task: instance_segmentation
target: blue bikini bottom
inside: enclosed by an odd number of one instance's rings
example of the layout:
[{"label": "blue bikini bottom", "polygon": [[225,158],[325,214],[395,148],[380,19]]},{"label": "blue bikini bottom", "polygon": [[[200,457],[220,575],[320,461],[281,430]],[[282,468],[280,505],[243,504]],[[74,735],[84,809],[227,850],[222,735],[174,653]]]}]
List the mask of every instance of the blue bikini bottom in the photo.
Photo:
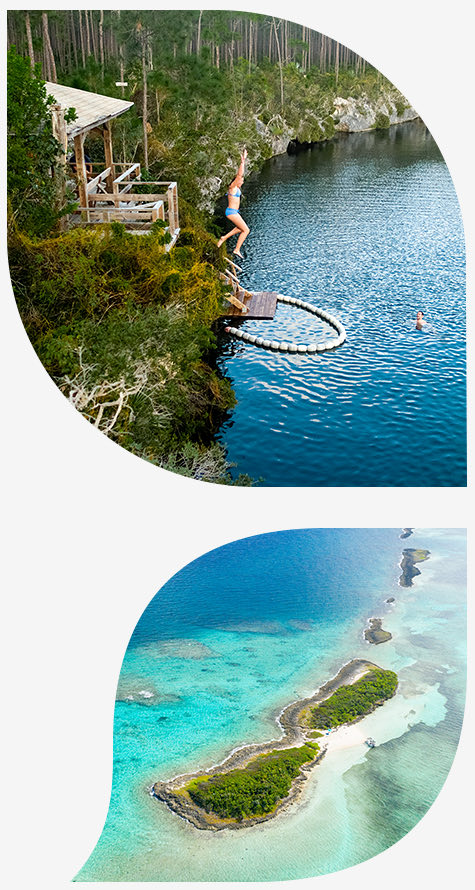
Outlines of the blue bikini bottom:
[{"label": "blue bikini bottom", "polygon": [[233,215],[237,215],[241,216],[239,210],[229,207],[227,207],[225,211],[225,216],[228,217]]}]

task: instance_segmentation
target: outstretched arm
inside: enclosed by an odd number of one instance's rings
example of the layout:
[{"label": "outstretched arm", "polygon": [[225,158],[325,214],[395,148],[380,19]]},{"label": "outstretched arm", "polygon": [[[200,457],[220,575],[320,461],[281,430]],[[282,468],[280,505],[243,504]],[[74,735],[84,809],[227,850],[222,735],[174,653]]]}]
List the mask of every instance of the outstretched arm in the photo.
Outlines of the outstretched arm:
[{"label": "outstretched arm", "polygon": [[238,170],[237,175],[244,176],[245,161],[246,161],[248,154],[246,149],[245,148],[241,154],[241,162]]}]

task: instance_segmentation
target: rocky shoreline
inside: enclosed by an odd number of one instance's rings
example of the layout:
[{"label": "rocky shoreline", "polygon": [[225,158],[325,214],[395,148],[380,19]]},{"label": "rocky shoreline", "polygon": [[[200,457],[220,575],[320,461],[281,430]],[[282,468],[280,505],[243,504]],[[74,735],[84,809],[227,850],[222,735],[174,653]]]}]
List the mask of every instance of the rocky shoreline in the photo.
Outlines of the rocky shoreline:
[{"label": "rocky shoreline", "polygon": [[264,743],[244,746],[235,750],[220,763],[195,773],[177,776],[165,782],[157,781],[151,789],[150,795],[167,804],[170,809],[199,829],[215,830],[244,828],[273,818],[293,803],[300,794],[306,778],[305,774],[322,760],[326,752],[325,746],[319,750],[313,760],[301,767],[301,772],[293,782],[289,794],[279,802],[271,813],[256,817],[244,819],[240,822],[221,818],[198,807],[191,799],[185,789],[191,780],[229,772],[235,769],[244,767],[258,756],[276,750],[290,748],[313,740],[315,736],[308,720],[308,710],[333,694],[340,686],[352,684],[368,671],[379,667],[373,663],[364,659],[354,659],[342,667],[336,676],[320,687],[311,697],[294,702],[285,707],[275,720],[283,734],[281,738]]},{"label": "rocky shoreline", "polygon": [[367,642],[377,645],[383,643],[392,639],[392,634],[382,628],[382,619],[378,618],[369,618],[369,627],[364,630],[364,637]]},{"label": "rocky shoreline", "polygon": [[417,567],[416,563],[426,561],[430,555],[430,551],[426,549],[420,549],[408,548],[403,550],[400,566],[401,570],[401,575],[399,579],[399,586],[406,588],[413,586],[413,578],[422,573]]},{"label": "rocky shoreline", "polygon": [[[420,117],[417,112],[394,87],[383,91],[376,100],[365,95],[345,98],[338,96],[327,96],[321,109],[307,112],[304,119],[297,128],[292,126],[285,120],[285,112],[276,115],[266,124],[254,113],[253,118],[256,131],[262,142],[263,148],[261,154],[251,159],[248,173],[256,173],[261,169],[265,160],[287,153],[295,153],[300,150],[309,148],[314,144],[347,134],[371,131],[377,129],[387,129],[391,126],[416,120]],[[199,207],[213,214],[216,202],[223,193],[224,184],[228,184],[235,171],[235,158],[228,158],[224,168],[215,175],[204,175],[200,187]]]}]

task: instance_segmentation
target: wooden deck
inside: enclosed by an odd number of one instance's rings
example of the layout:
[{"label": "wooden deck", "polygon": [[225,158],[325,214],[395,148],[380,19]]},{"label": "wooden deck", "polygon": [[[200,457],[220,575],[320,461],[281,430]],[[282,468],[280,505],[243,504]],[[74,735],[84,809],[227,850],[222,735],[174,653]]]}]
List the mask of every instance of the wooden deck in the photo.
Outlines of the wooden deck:
[{"label": "wooden deck", "polygon": [[277,305],[277,294],[273,292],[258,292],[254,293],[249,297],[243,292],[238,289],[234,293],[248,308],[248,312],[244,313],[237,307],[231,305],[222,313],[221,317],[226,318],[260,319],[271,320],[274,318]]}]

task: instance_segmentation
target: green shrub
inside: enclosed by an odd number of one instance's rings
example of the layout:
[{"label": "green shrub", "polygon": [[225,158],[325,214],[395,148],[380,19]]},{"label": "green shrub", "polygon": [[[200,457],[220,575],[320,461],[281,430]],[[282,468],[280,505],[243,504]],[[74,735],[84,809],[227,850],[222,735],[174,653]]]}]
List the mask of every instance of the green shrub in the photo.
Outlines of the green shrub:
[{"label": "green shrub", "polygon": [[375,668],[367,673],[353,684],[341,686],[328,698],[316,707],[311,709],[311,724],[317,729],[326,730],[351,721],[372,711],[374,707],[393,696],[396,690],[398,681],[397,676],[394,672]]},{"label": "green shrub", "polygon": [[[230,383],[207,360],[216,344],[210,325],[220,313],[223,286],[214,267],[203,257],[218,251],[206,231],[189,230],[189,243],[179,244],[169,253],[164,253],[160,229],[141,238],[127,233],[121,224],[71,230],[59,236],[38,241],[21,232],[12,222],[9,235],[9,257],[12,282],[23,322],[45,368],[84,417],[129,450],[159,465],[193,477],[218,482],[231,482],[225,455],[221,447],[212,443],[213,434],[236,401]],[[241,477],[242,485],[251,481]]]},{"label": "green shrub", "polygon": [[244,768],[192,781],[186,788],[193,802],[207,812],[214,813],[223,818],[230,818],[239,821],[247,817],[264,815],[273,811],[278,801],[287,796],[294,778],[298,776],[302,765],[313,760],[319,750],[317,743],[309,743],[299,747],[275,751],[259,756]]},{"label": "green shrub", "polygon": [[409,106],[406,102],[403,97],[399,97],[401,98],[396,98],[394,102],[397,115],[398,115],[399,118]]},{"label": "green shrub", "polygon": [[390,120],[389,116],[379,111],[376,115],[374,125],[373,123],[373,128],[378,130],[387,129],[390,127]]}]

